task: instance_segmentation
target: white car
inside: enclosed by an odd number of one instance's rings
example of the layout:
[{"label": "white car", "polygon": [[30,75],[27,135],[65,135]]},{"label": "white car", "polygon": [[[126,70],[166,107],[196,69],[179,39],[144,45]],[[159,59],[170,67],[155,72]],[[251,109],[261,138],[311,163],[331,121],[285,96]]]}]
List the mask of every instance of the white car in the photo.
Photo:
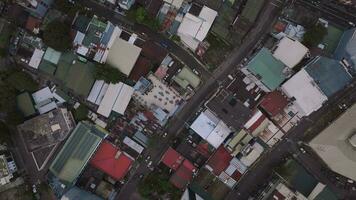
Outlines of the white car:
[{"label": "white car", "polygon": [[305,149],[301,147],[300,150],[304,155],[306,153]]}]

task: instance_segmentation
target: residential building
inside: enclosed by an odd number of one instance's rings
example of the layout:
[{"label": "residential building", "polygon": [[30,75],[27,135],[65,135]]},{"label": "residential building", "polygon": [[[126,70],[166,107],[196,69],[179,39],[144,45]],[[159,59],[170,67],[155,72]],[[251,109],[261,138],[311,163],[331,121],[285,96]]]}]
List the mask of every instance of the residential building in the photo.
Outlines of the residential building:
[{"label": "residential building", "polygon": [[17,129],[21,135],[25,142],[26,150],[31,154],[38,171],[42,170],[47,164],[60,142],[65,140],[75,126],[75,122],[73,116],[67,109],[63,108],[59,108],[52,111],[33,118],[24,122],[24,123],[17,126]]},{"label": "residential building", "polygon": [[[253,105],[253,101],[249,102],[249,98],[244,99],[247,101],[243,102],[237,98],[240,96],[234,95],[239,92],[233,93],[225,89],[220,89],[222,90],[217,91],[215,95],[209,100],[204,105],[211,111],[219,118],[230,127],[232,127],[236,130],[240,130],[243,124],[248,120],[251,115],[251,109],[247,106]],[[243,99],[245,98],[240,98]]]},{"label": "residential building", "polygon": [[325,129],[308,144],[321,158],[328,165],[330,169],[352,180],[356,181],[356,175],[354,172],[356,165],[355,150],[356,144],[355,125],[353,121],[356,117],[356,105],[353,105],[343,114]]},{"label": "residential building", "polygon": [[317,57],[310,61],[304,68],[308,74],[312,77],[314,81],[325,95],[329,98],[330,97],[342,89],[351,82],[352,78],[353,78],[346,68],[342,65],[341,65],[339,61],[329,58],[321,56],[322,57]]},{"label": "residential building", "polygon": [[284,108],[288,105],[289,101],[287,97],[281,92],[277,90],[267,94],[263,99],[259,105],[259,107],[271,117],[273,118],[274,117],[283,112]]},{"label": "residential building", "polygon": [[31,14],[32,15],[39,18],[43,18],[46,14],[47,12],[50,8],[54,1],[55,0],[16,0],[16,3],[26,8]]},{"label": "residential building", "polygon": [[170,178],[170,182],[175,186],[180,189],[184,189],[187,185],[192,179],[197,170],[195,166],[188,160],[186,159],[182,156],[176,151],[170,147],[169,148],[162,157],[161,160],[162,163],[174,171],[174,172]]},{"label": "residential building", "polygon": [[263,48],[251,59],[246,68],[242,68],[241,70],[245,75],[259,86],[263,91],[268,92],[275,90],[286,78],[290,76],[291,72],[289,68],[285,67],[285,66],[280,60],[276,59],[268,49]]},{"label": "residential building", "polygon": [[103,199],[93,194],[79,188],[75,186],[76,187],[73,187],[69,190],[62,196],[60,200],[76,200],[80,199],[91,200],[101,200]]},{"label": "residential building", "polygon": [[54,109],[58,108],[58,106],[59,106],[65,102],[66,102],[65,98],[61,94],[56,91],[55,87],[51,90],[48,86],[37,91],[32,94],[32,98],[34,102],[36,108],[40,114],[43,114],[48,112]]},{"label": "residential building", "polygon": [[126,75],[129,76],[140,54],[141,50],[141,48],[134,45],[132,41],[127,41],[119,37],[119,36],[120,35],[116,36],[107,56],[106,62],[113,67],[116,68]]},{"label": "residential building", "polygon": [[216,11],[211,9],[208,7],[204,6],[201,10],[198,16],[196,16],[190,13],[185,14],[185,15],[177,31],[177,35],[181,37],[181,42],[193,51],[195,51],[200,43],[204,40],[208,33],[217,15]]},{"label": "residential building", "polygon": [[278,43],[273,52],[273,56],[277,59],[279,60],[285,65],[290,68],[294,67],[306,56],[308,52],[308,48],[306,47],[300,42],[296,40],[291,39],[287,37],[283,37]]},{"label": "residential building", "polygon": [[203,111],[205,112],[200,113],[200,114],[192,124],[190,128],[202,138],[215,148],[218,148],[224,141],[232,132],[232,131],[224,122],[214,115],[211,111],[207,110]]},{"label": "residential building", "polygon": [[134,161],[134,158],[133,158],[129,155],[123,151],[122,151],[107,141],[104,141],[100,146],[90,161],[90,164],[96,168],[102,171],[111,177],[116,180],[122,180],[128,172],[130,169]]},{"label": "residential building", "polygon": [[57,196],[62,196],[65,191],[71,188],[76,182],[78,178],[94,153],[99,146],[102,140],[106,137],[108,133],[103,129],[96,126],[85,121],[79,123],[73,131],[69,137],[61,150],[57,155],[49,168],[50,174],[49,173],[50,184]]},{"label": "residential building", "polygon": [[[104,96],[101,89],[99,91],[97,88],[98,85],[94,85],[92,91],[89,96],[90,100],[96,99],[95,103],[96,102],[100,102],[99,105],[97,112],[101,115],[108,118],[112,111],[113,111],[121,115],[124,115],[124,113],[129,103],[134,92],[134,89],[130,86],[120,82],[121,83],[114,84],[110,83],[107,88],[107,89]],[[103,87],[104,87],[106,83],[103,83],[102,81],[98,83],[102,83]],[[102,94],[103,96],[101,97]]]},{"label": "residential building", "polygon": [[281,89],[291,100],[292,105],[294,106],[297,111],[297,115],[301,117],[310,115],[313,112],[319,109],[328,98],[321,90],[312,78],[305,69],[302,69],[286,82],[282,85]]},{"label": "residential building", "polygon": [[13,173],[17,171],[17,168],[13,158],[12,159],[12,155],[9,153],[4,153],[0,155],[0,186],[7,184],[11,182],[12,178],[14,178]]},{"label": "residential building", "polygon": [[212,198],[203,190],[195,186],[189,185],[185,190],[181,198],[181,200],[212,200]]},{"label": "residential building", "polygon": [[131,7],[135,2],[135,0],[119,0],[118,3],[121,8],[125,10],[129,10]]}]

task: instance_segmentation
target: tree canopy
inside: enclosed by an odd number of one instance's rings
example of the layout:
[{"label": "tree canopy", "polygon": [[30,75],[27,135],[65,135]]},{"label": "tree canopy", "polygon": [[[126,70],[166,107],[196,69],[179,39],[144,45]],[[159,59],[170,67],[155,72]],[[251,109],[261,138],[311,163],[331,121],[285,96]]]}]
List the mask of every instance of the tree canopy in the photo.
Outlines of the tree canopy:
[{"label": "tree canopy", "polygon": [[71,48],[71,44],[72,42],[70,36],[70,26],[64,23],[59,20],[55,20],[48,24],[48,25],[44,31],[43,38],[44,42],[49,46],[58,51],[63,51],[67,50]]},{"label": "tree canopy", "polygon": [[319,23],[317,24],[306,31],[303,37],[303,41],[302,42],[305,46],[310,47],[314,47],[318,45],[322,41],[324,37],[327,33],[327,29],[321,24]]},{"label": "tree canopy", "polygon": [[117,69],[110,66],[110,65],[104,64],[106,65],[96,65],[94,73],[94,78],[97,80],[103,80],[108,83],[117,83],[121,81],[124,82],[126,81],[126,75],[121,72]]},{"label": "tree canopy", "polygon": [[130,9],[127,15],[129,19],[130,19],[137,23],[146,25],[147,26],[154,30],[158,30],[160,26],[158,20],[155,18],[150,17],[147,12],[146,9],[140,6],[136,8]]}]

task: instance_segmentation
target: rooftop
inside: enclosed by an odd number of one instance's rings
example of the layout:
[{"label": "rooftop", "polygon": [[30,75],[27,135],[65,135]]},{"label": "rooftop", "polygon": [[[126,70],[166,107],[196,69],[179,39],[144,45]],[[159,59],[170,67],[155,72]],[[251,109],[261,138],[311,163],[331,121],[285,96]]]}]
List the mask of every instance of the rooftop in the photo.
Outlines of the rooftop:
[{"label": "rooftop", "polygon": [[294,99],[294,104],[299,111],[299,115],[303,116],[307,116],[313,112],[319,109],[322,105],[327,99],[327,98],[315,83],[313,79],[307,72],[305,69],[302,69],[286,82],[281,87],[282,91],[290,98]]},{"label": "rooftop", "polygon": [[223,121],[229,126],[233,127],[237,130],[241,129],[242,125],[248,120],[251,114],[251,110],[232,94],[229,92],[223,89],[213,98],[209,101],[207,102],[206,107],[213,112]]},{"label": "rooftop", "polygon": [[287,37],[283,37],[279,42],[276,49],[274,50],[273,55],[275,58],[279,60],[287,66],[287,67],[292,68],[296,66],[306,55],[308,51],[308,47],[307,49],[303,44],[296,40],[293,40]]},{"label": "rooftop", "polygon": [[170,181],[173,185],[180,189],[182,189],[186,187],[193,177],[193,173],[196,171],[196,167],[189,161],[188,160],[184,160],[184,161],[179,167],[175,173],[171,176]]},{"label": "rooftop", "polygon": [[168,52],[167,51],[166,49],[165,49],[161,46],[157,44],[154,41],[148,40],[143,44],[142,49],[142,55],[148,59],[154,64],[160,64],[166,56]]},{"label": "rooftop", "polygon": [[230,164],[232,157],[228,151],[222,146],[220,146],[210,158],[207,163],[207,165],[211,168],[213,173],[217,176],[219,176]]},{"label": "rooftop", "polygon": [[356,69],[356,28],[354,28],[344,32],[334,53],[334,58],[338,60],[346,59],[347,63],[352,67],[355,69]]},{"label": "rooftop", "polygon": [[109,53],[106,60],[109,65],[116,68],[126,75],[129,76],[140,54],[141,50],[142,49],[122,39],[118,36],[117,36],[113,44],[109,50]]},{"label": "rooftop", "polygon": [[194,88],[196,89],[199,85],[201,80],[200,80],[199,76],[198,76],[189,68],[185,66],[181,70],[173,79],[175,82],[183,88],[185,89],[190,85]]},{"label": "rooftop", "polygon": [[104,172],[116,180],[122,180],[130,169],[133,162],[133,158],[124,152],[121,151],[116,147],[107,141],[104,141],[100,146],[93,157],[90,162],[90,164]]},{"label": "rooftop", "polygon": [[73,117],[70,112],[67,111],[67,109],[59,108],[52,111],[38,116],[26,121],[22,124],[17,127],[19,131],[22,135],[24,139],[27,146],[27,151],[31,152],[40,148],[48,146],[57,143],[66,139],[72,129],[74,128],[75,124]]},{"label": "rooftop", "polygon": [[139,77],[145,77],[150,71],[153,66],[150,59],[147,58],[140,55],[133,68],[130,74],[129,79],[131,79],[135,81],[137,81],[141,78]]},{"label": "rooftop", "polygon": [[286,79],[285,68],[284,64],[280,61],[273,57],[272,53],[267,49],[266,48],[262,48],[254,57],[248,64],[247,68],[271,90],[274,90]]},{"label": "rooftop", "polygon": [[288,99],[279,91],[277,91],[277,90],[267,94],[263,99],[260,104],[260,107],[265,111],[271,116],[275,116],[282,112],[285,107],[286,107],[288,103]]},{"label": "rooftop", "polygon": [[330,97],[338,91],[345,87],[352,79],[352,77],[344,67],[336,60],[325,57],[317,57],[308,63],[305,69],[309,75],[313,78],[315,82],[323,92],[326,96]]},{"label": "rooftop", "polygon": [[49,171],[54,175],[66,186],[70,186],[74,184],[91,157],[94,153],[101,142],[107,135],[106,131],[98,127],[87,122],[80,122],[76,127],[51,165]]},{"label": "rooftop", "polygon": [[356,104],[349,108],[349,109],[311,141],[309,144],[313,149],[324,161],[332,170],[342,175],[351,179],[356,180],[356,175],[354,172],[356,165],[356,154],[355,149],[356,145],[355,132],[356,127],[354,123],[352,123],[356,118]]},{"label": "rooftop", "polygon": [[168,167],[174,170],[177,170],[178,168],[182,163],[185,158],[182,156],[176,151],[173,148],[169,147],[168,149],[162,157],[160,161]]}]

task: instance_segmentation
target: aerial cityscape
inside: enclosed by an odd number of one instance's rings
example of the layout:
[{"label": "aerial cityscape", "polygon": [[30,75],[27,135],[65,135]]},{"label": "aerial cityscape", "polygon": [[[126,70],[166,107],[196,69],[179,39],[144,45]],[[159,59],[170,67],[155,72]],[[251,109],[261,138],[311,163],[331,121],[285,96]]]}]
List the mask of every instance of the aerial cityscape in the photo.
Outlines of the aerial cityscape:
[{"label": "aerial cityscape", "polygon": [[0,200],[356,200],[356,0],[0,0]]}]

